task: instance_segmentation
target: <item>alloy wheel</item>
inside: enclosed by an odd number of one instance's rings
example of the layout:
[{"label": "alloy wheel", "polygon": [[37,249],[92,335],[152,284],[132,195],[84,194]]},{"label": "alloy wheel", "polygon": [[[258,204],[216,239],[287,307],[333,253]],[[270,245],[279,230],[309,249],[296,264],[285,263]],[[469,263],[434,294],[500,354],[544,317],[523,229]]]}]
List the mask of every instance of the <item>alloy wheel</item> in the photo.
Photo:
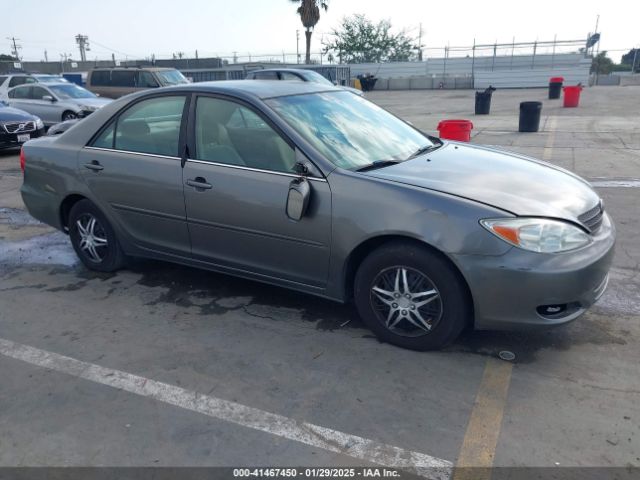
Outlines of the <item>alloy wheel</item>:
[{"label": "alloy wheel", "polygon": [[432,281],[423,273],[415,269],[403,266],[395,266],[379,272],[372,283],[370,294],[371,303],[378,320],[390,331],[398,335],[408,337],[415,337],[427,335],[436,327],[443,314],[443,306],[440,293]]},{"label": "alloy wheel", "polygon": [[103,227],[95,216],[89,213],[85,213],[80,216],[76,222],[77,229],[80,236],[79,247],[85,254],[89,260],[95,263],[100,263],[104,260],[108,244],[106,233]]}]

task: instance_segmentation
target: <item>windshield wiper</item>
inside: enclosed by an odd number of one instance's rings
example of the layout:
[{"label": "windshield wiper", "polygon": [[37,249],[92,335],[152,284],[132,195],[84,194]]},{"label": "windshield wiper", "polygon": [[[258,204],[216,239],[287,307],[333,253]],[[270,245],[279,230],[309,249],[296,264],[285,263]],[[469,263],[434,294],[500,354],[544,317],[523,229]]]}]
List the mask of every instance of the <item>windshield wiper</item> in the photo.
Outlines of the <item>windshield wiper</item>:
[{"label": "windshield wiper", "polygon": [[409,160],[428,152],[436,149],[440,147],[441,143],[440,144],[428,145],[423,146],[418,149],[405,160]]},{"label": "windshield wiper", "polygon": [[355,170],[356,172],[360,172],[372,170],[400,163],[399,161],[395,160],[378,160],[380,161],[375,161],[370,164],[360,167]]}]

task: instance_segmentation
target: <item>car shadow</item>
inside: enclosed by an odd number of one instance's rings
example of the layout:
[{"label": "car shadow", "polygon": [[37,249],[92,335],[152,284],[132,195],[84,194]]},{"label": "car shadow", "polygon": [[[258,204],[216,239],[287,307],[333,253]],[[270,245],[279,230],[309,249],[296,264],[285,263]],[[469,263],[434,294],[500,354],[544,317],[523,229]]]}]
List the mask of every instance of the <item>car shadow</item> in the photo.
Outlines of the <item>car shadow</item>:
[{"label": "car shadow", "polygon": [[[298,319],[315,324],[315,328],[324,331],[334,331],[345,329],[360,331],[362,337],[378,341],[361,321],[353,303],[342,304],[307,294],[249,280],[155,260],[134,259],[127,268],[141,277],[136,281],[141,286],[162,288],[163,292],[156,298],[149,301],[147,305],[172,304],[185,308],[193,307],[199,315],[223,314],[228,311],[241,309],[250,315],[278,322],[283,317]],[[546,349],[561,351],[586,343],[602,345],[609,344],[626,344],[624,338],[610,329],[606,317],[596,314],[588,313],[575,322],[561,327],[539,331],[475,331],[468,328],[453,344],[438,352],[442,354],[469,354],[508,359],[515,363],[530,363],[535,361],[540,352]],[[118,274],[101,274],[78,267],[77,274],[84,279],[100,278],[105,279],[114,277]]]}]

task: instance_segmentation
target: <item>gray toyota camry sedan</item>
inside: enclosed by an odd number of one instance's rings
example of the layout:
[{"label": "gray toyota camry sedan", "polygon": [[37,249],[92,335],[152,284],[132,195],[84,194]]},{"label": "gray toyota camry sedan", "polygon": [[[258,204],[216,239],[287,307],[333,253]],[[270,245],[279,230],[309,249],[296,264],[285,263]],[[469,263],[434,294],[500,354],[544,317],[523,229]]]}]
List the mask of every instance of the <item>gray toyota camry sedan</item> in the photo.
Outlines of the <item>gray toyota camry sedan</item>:
[{"label": "gray toyota camry sedan", "polygon": [[540,328],[562,324],[577,318],[605,292],[615,241],[614,227],[599,196],[586,181],[565,170],[531,158],[479,146],[442,141],[421,132],[367,100],[334,87],[310,83],[237,81],[193,84],[142,92],[116,100],[60,135],[27,141],[20,156],[25,178],[21,193],[30,214],[68,234],[76,253],[87,268],[108,272],[122,267],[128,257],[152,257],[261,281],[342,302],[353,299],[364,322],[382,341],[417,350],[436,349],[454,340],[465,327],[480,329]]}]

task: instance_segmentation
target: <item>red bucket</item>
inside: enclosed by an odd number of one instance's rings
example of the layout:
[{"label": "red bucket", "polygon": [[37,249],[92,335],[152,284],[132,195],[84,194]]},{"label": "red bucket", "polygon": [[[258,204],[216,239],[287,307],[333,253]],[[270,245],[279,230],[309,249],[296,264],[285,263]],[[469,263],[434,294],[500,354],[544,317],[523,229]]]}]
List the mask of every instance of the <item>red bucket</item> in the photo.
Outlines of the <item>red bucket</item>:
[{"label": "red bucket", "polygon": [[473,126],[472,122],[468,120],[444,120],[439,123],[437,128],[441,139],[446,139],[466,142],[470,142],[471,132]]},{"label": "red bucket", "polygon": [[580,95],[583,88],[580,84],[577,86],[569,86],[563,87],[564,94],[563,107],[578,107],[580,98]]}]

